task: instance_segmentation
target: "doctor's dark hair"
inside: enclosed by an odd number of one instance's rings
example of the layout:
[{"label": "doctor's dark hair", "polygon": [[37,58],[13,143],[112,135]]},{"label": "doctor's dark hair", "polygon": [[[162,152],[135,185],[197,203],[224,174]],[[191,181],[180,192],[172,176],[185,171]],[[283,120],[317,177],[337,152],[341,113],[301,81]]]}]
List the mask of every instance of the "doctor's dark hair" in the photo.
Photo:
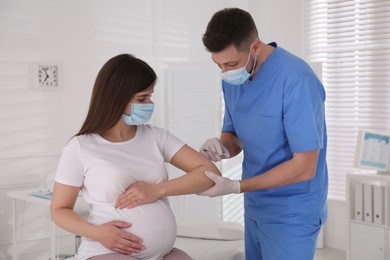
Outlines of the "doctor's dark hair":
[{"label": "doctor's dark hair", "polygon": [[121,54],[112,58],[105,63],[99,72],[95,81],[91,97],[88,113],[84,123],[80,130],[76,135],[95,133],[100,134],[104,133],[113,127],[120,119],[123,112],[130,100],[134,97],[136,93],[146,90],[156,82],[157,76],[151,67],[143,61],[129,54]]},{"label": "doctor's dark hair", "polygon": [[214,14],[208,24],[202,39],[204,45],[209,52],[219,52],[223,50],[227,47],[233,44],[238,51],[247,51],[249,48],[252,41],[256,38],[258,38],[258,32],[254,21],[251,15],[247,12],[241,9],[235,8],[226,8],[219,11]]}]

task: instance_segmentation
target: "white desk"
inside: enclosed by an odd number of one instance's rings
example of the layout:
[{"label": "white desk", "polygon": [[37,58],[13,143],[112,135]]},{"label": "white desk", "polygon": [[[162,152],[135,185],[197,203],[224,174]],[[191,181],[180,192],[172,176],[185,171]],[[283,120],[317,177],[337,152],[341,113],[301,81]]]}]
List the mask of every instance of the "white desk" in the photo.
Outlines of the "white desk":
[{"label": "white desk", "polygon": [[[20,191],[13,191],[7,192],[7,196],[13,200],[13,260],[17,260],[17,236],[16,238],[17,230],[17,216],[18,212],[16,210],[16,204],[19,200],[19,202],[25,202],[36,203],[43,206],[46,206],[49,211],[51,201],[48,199],[32,196],[28,194],[33,190],[24,190]],[[51,234],[50,239],[50,259],[56,259],[56,244],[55,225],[53,221],[51,221],[50,230]],[[89,209],[88,205],[83,198],[79,196],[79,198],[76,202],[75,209],[78,212],[85,212]]]}]

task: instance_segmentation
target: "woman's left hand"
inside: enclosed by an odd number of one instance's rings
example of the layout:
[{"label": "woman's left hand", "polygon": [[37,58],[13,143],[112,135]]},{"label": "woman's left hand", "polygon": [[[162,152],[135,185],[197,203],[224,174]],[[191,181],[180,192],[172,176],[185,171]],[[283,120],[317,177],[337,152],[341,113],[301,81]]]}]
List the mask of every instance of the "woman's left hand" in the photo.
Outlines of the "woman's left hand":
[{"label": "woman's left hand", "polygon": [[117,200],[115,206],[117,208],[123,209],[124,208],[132,208],[144,204],[154,202],[162,196],[161,192],[157,184],[150,184],[143,182],[135,182],[127,188],[125,192],[121,194],[121,195]]}]

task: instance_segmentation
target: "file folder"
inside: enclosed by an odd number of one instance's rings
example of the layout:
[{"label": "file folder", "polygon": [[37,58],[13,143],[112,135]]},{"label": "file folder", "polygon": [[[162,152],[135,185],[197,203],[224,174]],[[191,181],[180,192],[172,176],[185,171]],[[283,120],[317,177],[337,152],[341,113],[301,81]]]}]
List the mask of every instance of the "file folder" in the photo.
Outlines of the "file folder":
[{"label": "file folder", "polygon": [[385,187],[382,185],[374,185],[373,188],[373,198],[374,196],[373,203],[373,213],[374,223],[377,224],[381,225],[384,224],[384,195]]},{"label": "file folder", "polygon": [[363,184],[358,182],[354,184],[354,199],[355,203],[354,208],[354,219],[359,221],[363,221]]},{"label": "file folder", "polygon": [[363,219],[365,222],[369,222],[372,223],[373,221],[373,213],[372,215],[373,209],[373,186],[372,184],[364,183],[363,186],[363,213],[364,211]]}]

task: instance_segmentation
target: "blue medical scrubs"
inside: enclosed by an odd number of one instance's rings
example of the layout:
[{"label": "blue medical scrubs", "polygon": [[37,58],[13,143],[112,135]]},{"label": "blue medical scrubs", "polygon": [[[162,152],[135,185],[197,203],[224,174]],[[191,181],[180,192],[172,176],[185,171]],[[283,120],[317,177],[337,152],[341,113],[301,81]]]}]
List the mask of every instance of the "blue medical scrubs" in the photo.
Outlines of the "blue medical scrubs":
[{"label": "blue medical scrubs", "polygon": [[323,86],[309,66],[304,61],[288,52],[274,43],[270,43],[276,48],[263,64],[253,79],[239,86],[223,82],[223,90],[225,102],[225,113],[222,131],[235,133],[243,146],[244,157],[242,179],[246,179],[259,175],[292,158],[293,153],[310,151],[319,149],[319,156],[315,177],[311,180],[280,187],[248,192],[244,193],[245,213],[245,229],[246,259],[251,260],[287,260],[291,259],[312,260],[315,250],[318,233],[327,216],[327,206],[326,201],[328,185],[328,178],[326,160],[326,150],[327,142],[324,105],[325,93]]}]

